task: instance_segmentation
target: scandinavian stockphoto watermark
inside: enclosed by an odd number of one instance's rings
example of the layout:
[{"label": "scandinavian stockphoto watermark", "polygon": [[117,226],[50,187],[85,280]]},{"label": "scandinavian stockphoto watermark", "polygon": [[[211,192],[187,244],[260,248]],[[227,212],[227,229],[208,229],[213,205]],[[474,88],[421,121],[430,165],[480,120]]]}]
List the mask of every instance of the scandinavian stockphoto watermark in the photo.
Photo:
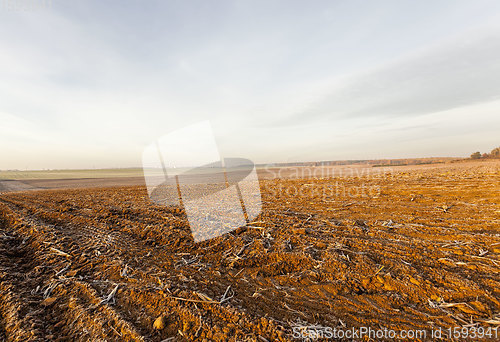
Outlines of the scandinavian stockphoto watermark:
[{"label": "scandinavian stockphoto watermark", "polygon": [[[369,198],[376,198],[381,195],[382,187],[382,181],[390,179],[394,172],[392,168],[373,168],[368,165],[348,166],[350,165],[336,166],[321,165],[307,166],[294,166],[277,168],[271,165],[267,165],[261,170],[266,179],[273,179],[277,181],[270,183],[264,183],[264,188],[273,198],[290,197],[301,198],[305,200],[313,200],[321,202],[335,202],[342,198],[350,198],[354,199]],[[300,180],[299,182],[292,180]]]},{"label": "scandinavian stockphoto watermark", "polygon": [[149,197],[155,203],[167,206],[180,206],[184,207],[195,243],[214,238],[245,225],[259,215],[262,207],[259,183],[255,166],[251,160],[240,158],[221,158],[215,140],[211,125],[207,120],[175,131],[163,136],[153,143],[146,147],[143,153],[143,170]]}]

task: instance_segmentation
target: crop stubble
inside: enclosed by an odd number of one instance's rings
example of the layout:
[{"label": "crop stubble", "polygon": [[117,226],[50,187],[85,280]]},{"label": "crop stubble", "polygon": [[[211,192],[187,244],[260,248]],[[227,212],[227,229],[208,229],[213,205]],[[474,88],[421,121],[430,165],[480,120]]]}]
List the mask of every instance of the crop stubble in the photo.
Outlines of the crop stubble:
[{"label": "crop stubble", "polygon": [[[256,221],[231,233],[206,242],[193,243],[186,216],[181,208],[154,205],[148,200],[145,188],[140,186],[65,190],[49,190],[0,194],[0,338],[17,341],[40,340],[107,340],[128,341],[194,340],[291,341],[292,326],[312,324],[333,327],[383,326],[394,329],[421,329],[470,325],[497,327],[500,313],[500,241],[499,218],[500,162],[481,163],[453,163],[437,168],[406,168],[379,178],[370,176],[315,179],[280,179],[262,180],[263,211]],[[379,191],[367,194],[340,191],[326,195],[323,189],[370,187]],[[159,316],[162,329],[152,327]],[[306,184],[309,190],[293,195]]]}]

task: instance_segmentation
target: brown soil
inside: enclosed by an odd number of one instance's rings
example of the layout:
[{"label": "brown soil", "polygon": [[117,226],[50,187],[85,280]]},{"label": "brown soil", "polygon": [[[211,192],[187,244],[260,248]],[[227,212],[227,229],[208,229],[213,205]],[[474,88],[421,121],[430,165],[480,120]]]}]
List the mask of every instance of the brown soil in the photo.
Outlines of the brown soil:
[{"label": "brown soil", "polygon": [[385,327],[393,329],[425,329],[469,326],[496,327],[500,319],[500,162],[456,163],[438,167],[406,167],[384,175],[365,174],[352,177],[262,180],[263,211],[256,221],[229,234],[198,244],[194,243],[182,208],[169,208],[151,204],[143,186],[86,189],[29,191],[0,194],[0,340],[25,341],[51,340],[58,341],[162,341],[171,337],[173,341],[197,340],[216,341],[292,341],[292,327],[305,324],[332,327]]}]

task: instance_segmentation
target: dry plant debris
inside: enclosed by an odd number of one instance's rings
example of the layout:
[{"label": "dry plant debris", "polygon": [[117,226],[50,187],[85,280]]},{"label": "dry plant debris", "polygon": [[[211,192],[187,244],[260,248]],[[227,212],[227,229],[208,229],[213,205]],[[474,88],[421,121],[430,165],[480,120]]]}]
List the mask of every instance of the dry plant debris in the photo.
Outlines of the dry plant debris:
[{"label": "dry plant debris", "polygon": [[[436,167],[401,168],[383,178],[359,177],[262,180],[263,211],[254,223],[210,241],[194,244],[185,214],[181,208],[152,205],[143,187],[125,187],[0,193],[0,337],[15,341],[59,340],[83,341],[96,340],[121,341],[246,341],[291,341],[292,328],[299,323],[329,327],[382,326],[395,329],[466,326],[498,326],[500,309],[500,163],[493,161],[481,163],[452,163]],[[354,197],[342,193],[328,198],[313,192],[305,198],[275,190],[281,188],[329,186],[340,182],[346,188],[373,185],[380,189],[379,193],[366,197]]]}]

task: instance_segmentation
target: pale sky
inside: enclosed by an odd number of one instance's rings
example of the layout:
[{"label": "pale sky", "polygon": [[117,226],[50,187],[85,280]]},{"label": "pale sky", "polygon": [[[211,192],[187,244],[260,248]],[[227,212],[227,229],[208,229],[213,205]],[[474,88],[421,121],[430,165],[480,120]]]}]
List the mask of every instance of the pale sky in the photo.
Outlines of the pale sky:
[{"label": "pale sky", "polygon": [[221,156],[248,158],[258,163],[295,161],[452,156],[466,156],[475,151],[487,152],[500,145],[500,1],[494,1],[211,1],[129,1],[45,0],[51,5],[34,10],[8,7],[4,0],[0,1],[0,169],[93,168],[140,166],[143,149],[165,134],[200,121],[210,120]]}]

